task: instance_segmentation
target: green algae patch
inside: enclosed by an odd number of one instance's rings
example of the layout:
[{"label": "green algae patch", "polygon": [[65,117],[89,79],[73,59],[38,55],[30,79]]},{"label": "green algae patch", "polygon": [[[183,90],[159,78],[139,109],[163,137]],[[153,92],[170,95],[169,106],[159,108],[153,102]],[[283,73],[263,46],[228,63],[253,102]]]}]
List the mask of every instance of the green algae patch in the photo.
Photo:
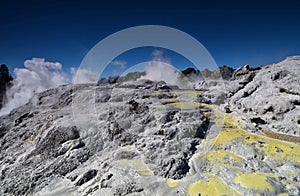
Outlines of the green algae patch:
[{"label": "green algae patch", "polygon": [[222,180],[220,178],[214,177],[215,178],[211,178],[204,180],[200,180],[196,182],[189,185],[188,188],[187,192],[189,196],[197,196],[201,195],[214,196],[221,195],[234,196],[238,196],[240,195],[237,191],[233,189],[229,186]]},{"label": "green algae patch", "polygon": [[250,173],[238,172],[234,180],[234,182],[240,184],[242,187],[247,188],[253,189],[261,191],[265,191],[270,190],[268,191],[272,192],[274,191],[272,185],[268,182],[268,178],[266,177],[272,177],[274,178],[275,176],[271,174],[259,173]]},{"label": "green algae patch", "polygon": [[180,183],[180,180],[174,180],[170,178],[169,177],[166,181],[166,185],[167,183],[168,187],[173,188],[177,187]]}]

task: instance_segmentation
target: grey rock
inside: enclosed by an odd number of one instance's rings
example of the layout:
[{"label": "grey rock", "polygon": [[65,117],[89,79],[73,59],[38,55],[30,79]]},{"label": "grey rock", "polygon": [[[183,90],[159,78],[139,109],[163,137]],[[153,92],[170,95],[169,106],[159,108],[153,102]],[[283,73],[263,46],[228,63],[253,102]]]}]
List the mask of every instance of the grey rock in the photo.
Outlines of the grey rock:
[{"label": "grey rock", "polygon": [[97,175],[98,171],[94,169],[95,170],[90,170],[83,174],[84,175],[80,178],[78,180],[75,184],[76,186],[80,186],[89,181]]},{"label": "grey rock", "polygon": [[254,121],[258,121],[254,119],[264,119],[254,123],[258,124],[267,124],[269,125],[262,127],[270,131],[300,136],[300,129],[296,119],[299,119],[299,115],[300,109],[298,100],[300,100],[300,89],[299,85],[300,77],[300,68],[299,70],[300,60],[296,57],[290,57],[276,64],[263,67],[260,69],[251,69],[249,66],[240,68],[236,70],[233,76],[233,80],[229,84],[233,89],[229,90],[230,98],[229,102],[232,109],[244,114]]},{"label": "grey rock", "polygon": [[[235,114],[248,121],[246,128],[253,132],[257,132],[261,129],[268,129],[277,133],[299,136],[299,113],[299,80],[299,57],[293,57],[277,64],[256,68],[245,66],[235,71],[231,80],[208,80],[194,85],[196,91],[187,93],[164,82],[156,82],[148,80],[136,80],[117,78],[111,78],[107,80],[101,80],[96,84],[64,85],[35,95],[28,103],[14,110],[8,115],[0,117],[0,192],[5,195],[44,195],[50,194],[99,195],[183,195],[188,184],[206,178],[205,174],[220,176],[231,186],[243,194],[253,195],[260,192],[244,188],[234,183],[235,171],[224,168],[209,167],[209,161],[199,158],[198,162],[191,159],[203,149],[197,145],[207,142],[208,134],[218,134],[216,125],[210,115],[211,109],[198,103],[210,104],[226,113]],[[273,173],[284,178],[292,178],[294,182],[299,183],[299,165],[281,160],[275,161],[268,158],[258,149],[266,144],[260,141],[254,144],[239,143],[233,140],[224,147],[218,146],[213,150],[225,150],[244,158],[241,162],[234,161],[226,156],[224,160],[229,162],[231,166],[247,172]],[[279,178],[268,177],[267,181],[276,188],[275,194],[286,191],[290,194],[299,194],[299,186],[284,187]],[[165,183],[167,178],[182,180],[177,188],[168,189]],[[284,153],[285,149],[276,146],[273,153]],[[179,107],[188,104],[196,107]],[[292,169],[295,174],[289,174]],[[267,191],[262,194],[272,194]]]}]

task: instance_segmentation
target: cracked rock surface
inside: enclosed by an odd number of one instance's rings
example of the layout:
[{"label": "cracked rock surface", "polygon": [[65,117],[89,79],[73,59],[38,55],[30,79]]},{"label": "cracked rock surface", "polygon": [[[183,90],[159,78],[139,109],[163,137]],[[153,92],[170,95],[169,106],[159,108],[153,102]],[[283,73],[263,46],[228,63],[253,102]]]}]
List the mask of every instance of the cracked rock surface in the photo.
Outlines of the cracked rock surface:
[{"label": "cracked rock surface", "polygon": [[[195,147],[205,136],[210,120],[198,109],[182,110],[180,108],[166,109],[162,103],[167,97],[172,104],[180,95],[176,95],[172,89],[163,89],[157,88],[157,84],[151,81],[143,81],[135,86],[128,84],[80,85],[74,87],[66,85],[35,95],[28,104],[13,111],[10,115],[1,117],[1,177],[1,190],[4,194],[19,195],[29,195],[35,193],[57,178],[67,179],[77,187],[81,187],[94,180],[99,182],[98,188],[91,188],[86,192],[92,192],[96,189],[105,189],[109,187],[117,194],[123,195],[127,192],[141,192],[144,188],[135,181],[114,187],[117,183],[114,179],[121,177],[110,173],[107,178],[102,175],[115,168],[125,170],[131,167],[141,167],[139,172],[148,175],[152,174],[165,178],[181,179],[189,172],[188,162],[195,151]],[[85,170],[86,165],[92,165],[82,174],[77,174],[78,170]],[[72,100],[81,101],[78,106],[72,104]],[[79,112],[73,119],[72,111]],[[130,174],[126,173],[123,177],[130,178]]]},{"label": "cracked rock surface", "polygon": [[246,66],[236,70],[229,81],[212,80],[196,84],[194,90],[188,89],[183,90],[165,83],[147,80],[129,81],[120,81],[112,79],[94,84],[66,85],[37,94],[26,104],[14,110],[8,115],[0,117],[0,195],[132,195],[256,195],[276,195],[285,193],[289,195],[300,195],[300,185],[299,104],[299,75],[300,57],[291,57],[277,64],[254,68]]},{"label": "cracked rock surface", "polygon": [[236,78],[235,80],[229,83],[230,88],[235,89],[231,93],[230,101],[229,102],[232,107],[232,109],[241,113],[248,117],[253,122],[255,126],[259,126],[263,129],[280,133],[298,136],[300,136],[300,101],[300,57],[289,57],[279,63],[262,67],[259,69],[252,69],[244,67],[240,70],[236,70],[234,74]]}]

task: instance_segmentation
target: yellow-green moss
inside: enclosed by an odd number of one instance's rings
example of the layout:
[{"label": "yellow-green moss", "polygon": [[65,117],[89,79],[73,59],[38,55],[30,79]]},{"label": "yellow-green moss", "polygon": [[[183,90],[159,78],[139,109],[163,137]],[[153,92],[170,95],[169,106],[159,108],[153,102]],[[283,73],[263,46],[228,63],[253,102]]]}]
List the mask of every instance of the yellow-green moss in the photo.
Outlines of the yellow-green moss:
[{"label": "yellow-green moss", "polygon": [[188,190],[187,191],[189,196],[197,196],[201,195],[214,196],[222,195],[233,196],[240,195],[237,191],[233,189],[229,186],[222,180],[220,178],[214,177],[215,178],[210,178],[205,180],[201,180],[191,184],[188,186]]}]

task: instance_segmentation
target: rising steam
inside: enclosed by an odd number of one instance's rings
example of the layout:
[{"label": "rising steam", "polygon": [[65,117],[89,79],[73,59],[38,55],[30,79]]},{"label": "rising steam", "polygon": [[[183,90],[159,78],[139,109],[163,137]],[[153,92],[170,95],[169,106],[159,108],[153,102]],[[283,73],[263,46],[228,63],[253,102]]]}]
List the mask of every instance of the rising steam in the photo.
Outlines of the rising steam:
[{"label": "rising steam", "polygon": [[55,62],[47,62],[42,58],[34,58],[31,60],[27,60],[23,63],[25,68],[18,68],[14,69],[15,78],[13,81],[13,86],[8,90],[7,95],[8,101],[0,111],[0,115],[7,114],[13,109],[18,107],[27,103],[34,93],[38,93],[43,91],[47,89],[54,88],[60,85],[64,84],[69,83],[68,77],[62,72],[62,67],[61,63]]},{"label": "rising steam", "polygon": [[162,50],[154,50],[152,53],[152,61],[148,62],[145,66],[145,75],[140,78],[141,79],[146,79],[154,81],[164,81],[169,84],[178,86],[180,88],[188,88],[189,86],[186,79],[182,77],[182,76],[181,72],[174,67],[171,62],[170,58],[165,57]]}]

